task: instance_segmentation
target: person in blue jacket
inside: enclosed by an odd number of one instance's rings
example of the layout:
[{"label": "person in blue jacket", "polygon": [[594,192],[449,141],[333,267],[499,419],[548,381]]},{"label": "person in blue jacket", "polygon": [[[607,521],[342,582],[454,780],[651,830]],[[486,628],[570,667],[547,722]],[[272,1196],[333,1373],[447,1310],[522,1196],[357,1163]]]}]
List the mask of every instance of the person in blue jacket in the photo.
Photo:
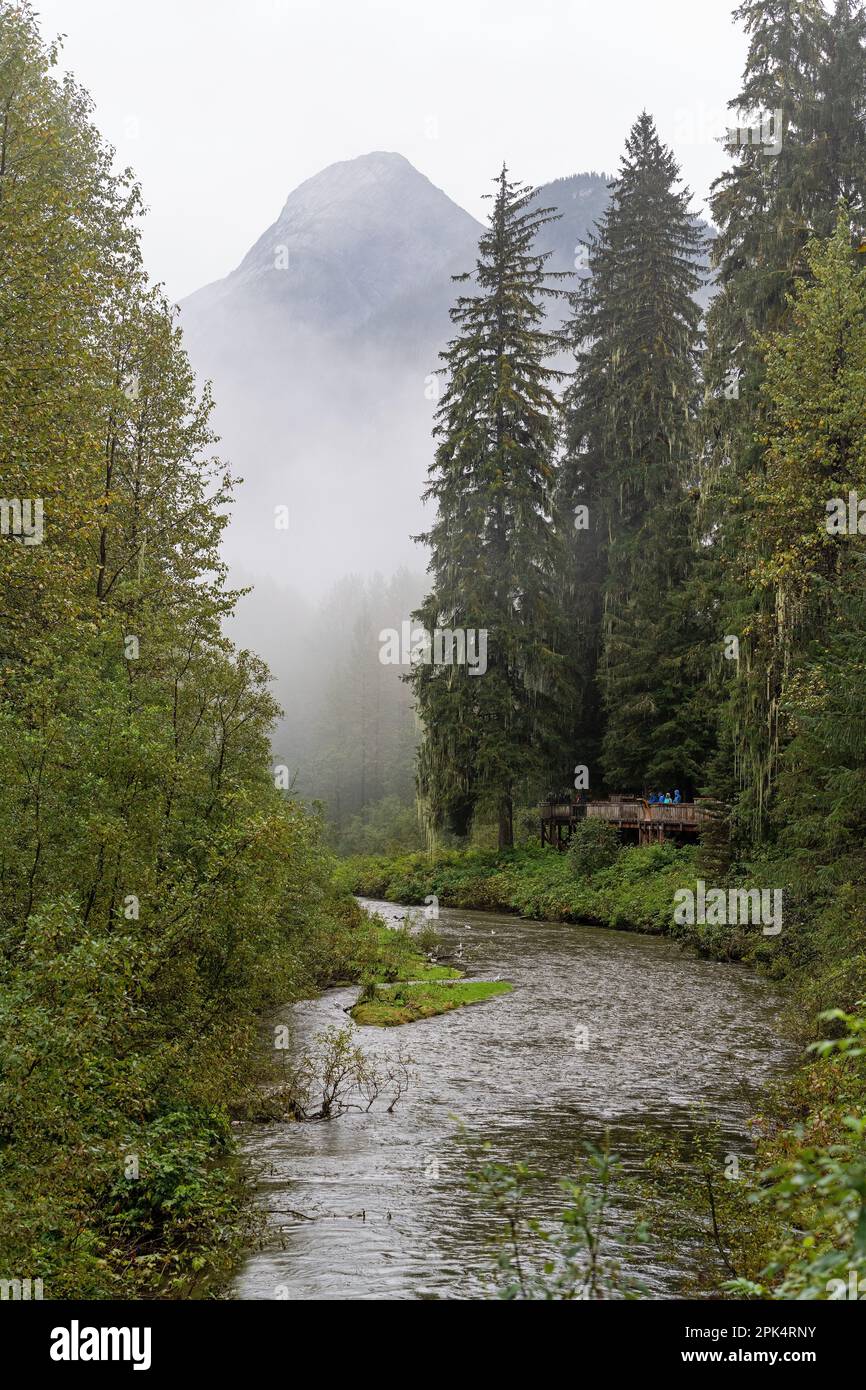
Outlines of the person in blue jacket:
[{"label": "person in blue jacket", "polygon": [[682,797],[679,789],[674,790],[673,803],[679,805],[682,801]]}]

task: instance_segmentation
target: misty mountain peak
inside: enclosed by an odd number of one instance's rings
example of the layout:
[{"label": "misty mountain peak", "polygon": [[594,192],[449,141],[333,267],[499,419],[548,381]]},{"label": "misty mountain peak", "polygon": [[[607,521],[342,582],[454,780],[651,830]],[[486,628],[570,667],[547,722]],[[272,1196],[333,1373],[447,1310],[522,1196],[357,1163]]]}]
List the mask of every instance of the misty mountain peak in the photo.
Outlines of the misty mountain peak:
[{"label": "misty mountain peak", "polygon": [[[419,502],[432,450],[430,431],[436,396],[432,375],[441,350],[454,331],[448,312],[460,290],[450,277],[475,267],[482,225],[397,152],[375,151],[330,165],[291,190],[279,214],[232,273],[192,295],[181,307],[186,343],[199,377],[214,379],[217,398],[216,426],[245,485],[237,501],[230,544],[239,565],[249,567],[251,556],[297,582],[321,565],[321,535],[338,536],[340,572],[363,568],[370,553],[386,565],[417,564],[417,549],[408,538],[424,529],[426,519]],[[580,248],[610,199],[607,177],[582,171],[541,186],[535,206],[554,206],[562,216],[541,228],[536,249],[549,254],[548,269],[587,274]],[[280,531],[262,529],[261,518],[290,497],[297,523],[289,550]],[[548,300],[551,327],[570,312],[566,300]]]},{"label": "misty mountain peak", "polygon": [[290,225],[300,217],[328,217],[344,203],[377,203],[382,207],[411,191],[415,197],[429,196],[428,192],[445,198],[403,155],[394,152],[376,151],[359,157],[332,164],[302,183],[290,193],[277,221],[276,226]]},{"label": "misty mountain peak", "polygon": [[258,321],[264,313],[275,331],[352,334],[376,319],[387,320],[388,335],[433,317],[438,333],[447,323],[447,308],[451,295],[451,274],[472,266],[481,225],[397,152],[378,151],[330,165],[291,191],[278,217],[229,276],[191,296],[182,307],[189,340],[226,332],[234,339],[252,317]]}]

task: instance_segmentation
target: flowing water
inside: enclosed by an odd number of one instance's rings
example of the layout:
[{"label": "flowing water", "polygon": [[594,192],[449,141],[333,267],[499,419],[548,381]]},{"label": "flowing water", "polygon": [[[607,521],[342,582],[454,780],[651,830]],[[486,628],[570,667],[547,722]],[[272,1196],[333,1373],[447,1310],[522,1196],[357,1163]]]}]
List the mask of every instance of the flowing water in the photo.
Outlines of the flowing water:
[{"label": "flowing water", "polygon": [[[467,976],[512,981],[514,992],[395,1029],[359,1028],[363,1049],[381,1054],[411,1053],[417,1079],[391,1116],[383,1106],[321,1122],[249,1126],[244,1145],[260,1176],[259,1201],[268,1211],[268,1239],[242,1268],[233,1292],[239,1299],[398,1299],[479,1297],[495,1263],[492,1218],[466,1180],[486,1156],[504,1163],[525,1162],[551,1175],[536,1196],[537,1214],[552,1223],[560,1206],[555,1179],[575,1174],[574,1157],[582,1141],[611,1132],[612,1146],[629,1171],[641,1168],[639,1130],[693,1128],[696,1111],[721,1128],[724,1151],[747,1156],[749,1102],[764,1082],[792,1065],[792,1054],[779,1037],[775,1017],[780,1000],[766,981],[743,967],[693,958],[669,940],[601,928],[529,921],[493,913],[442,910],[438,927],[443,938],[462,941]],[[672,1268],[650,1245],[628,1248],[624,1268],[637,1272],[649,1297],[674,1296],[695,1255],[685,1248]],[[347,1018],[342,1009],[358,995],[356,988],[333,990],[285,1011],[300,1045]],[[410,909],[365,900],[363,905],[397,924]],[[624,1227],[635,1222],[626,1205],[614,1216]]]}]

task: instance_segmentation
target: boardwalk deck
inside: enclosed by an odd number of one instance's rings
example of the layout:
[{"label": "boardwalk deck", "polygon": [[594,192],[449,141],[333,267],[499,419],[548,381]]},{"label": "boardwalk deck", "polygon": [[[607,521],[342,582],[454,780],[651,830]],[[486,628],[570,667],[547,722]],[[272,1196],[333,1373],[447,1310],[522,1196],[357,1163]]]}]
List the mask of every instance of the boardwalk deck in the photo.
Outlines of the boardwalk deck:
[{"label": "boardwalk deck", "polygon": [[650,804],[642,798],[618,798],[587,802],[553,801],[543,804],[541,812],[541,844],[554,844],[559,849],[565,848],[576,824],[583,819],[601,819],[613,824],[629,835],[636,833],[638,844],[663,843],[666,837],[695,836],[711,813],[698,803],[664,804]]}]

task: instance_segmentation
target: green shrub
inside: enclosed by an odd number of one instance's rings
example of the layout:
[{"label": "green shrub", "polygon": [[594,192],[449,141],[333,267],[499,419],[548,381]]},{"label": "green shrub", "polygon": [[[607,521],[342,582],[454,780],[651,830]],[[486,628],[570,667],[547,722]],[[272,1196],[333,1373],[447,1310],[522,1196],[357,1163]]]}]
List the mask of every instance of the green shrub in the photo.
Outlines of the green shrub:
[{"label": "green shrub", "polygon": [[612,865],[616,859],[620,848],[619,834],[615,826],[606,821],[592,818],[581,821],[574,830],[568,852],[569,860],[573,872],[576,877],[584,877]]}]

